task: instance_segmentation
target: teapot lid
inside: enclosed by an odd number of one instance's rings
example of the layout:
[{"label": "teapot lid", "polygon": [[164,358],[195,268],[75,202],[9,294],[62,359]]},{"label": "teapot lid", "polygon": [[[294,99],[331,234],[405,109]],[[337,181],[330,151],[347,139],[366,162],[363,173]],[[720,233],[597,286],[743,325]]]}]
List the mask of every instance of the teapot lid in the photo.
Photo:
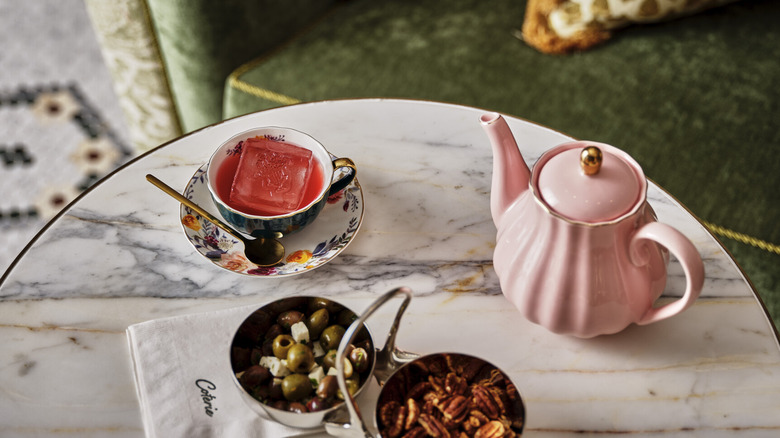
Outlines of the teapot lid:
[{"label": "teapot lid", "polygon": [[634,209],[644,198],[646,187],[646,181],[639,165],[626,153],[606,144],[591,142],[570,142],[547,152],[539,161],[534,170],[533,184],[542,201],[554,212],[570,220],[589,223],[607,222],[617,219]]}]

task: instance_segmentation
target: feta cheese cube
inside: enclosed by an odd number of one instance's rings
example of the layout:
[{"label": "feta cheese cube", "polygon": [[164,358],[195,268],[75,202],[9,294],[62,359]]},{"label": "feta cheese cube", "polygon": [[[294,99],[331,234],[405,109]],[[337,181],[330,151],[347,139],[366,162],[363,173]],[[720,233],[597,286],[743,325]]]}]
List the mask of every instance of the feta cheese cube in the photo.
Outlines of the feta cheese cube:
[{"label": "feta cheese cube", "polygon": [[294,340],[298,343],[308,345],[310,340],[310,337],[308,329],[304,322],[300,321],[301,322],[296,323],[291,326],[291,334]]},{"label": "feta cheese cube", "polygon": [[273,356],[263,356],[260,360],[259,365],[264,367],[268,369],[273,376],[278,377],[283,377],[289,375],[290,371],[283,362],[283,361]]},{"label": "feta cheese cube", "polygon": [[320,366],[316,366],[309,374],[308,376],[312,383],[315,388],[320,383],[325,376],[325,374],[322,367]]},{"label": "feta cheese cube", "polygon": [[326,352],[319,342],[314,342],[312,345],[312,349],[314,357],[316,358],[324,356]]},{"label": "feta cheese cube", "polygon": [[265,356],[261,357],[258,364],[263,367],[271,369],[270,368],[270,367],[273,362],[273,361],[277,361],[278,359],[272,356]]}]

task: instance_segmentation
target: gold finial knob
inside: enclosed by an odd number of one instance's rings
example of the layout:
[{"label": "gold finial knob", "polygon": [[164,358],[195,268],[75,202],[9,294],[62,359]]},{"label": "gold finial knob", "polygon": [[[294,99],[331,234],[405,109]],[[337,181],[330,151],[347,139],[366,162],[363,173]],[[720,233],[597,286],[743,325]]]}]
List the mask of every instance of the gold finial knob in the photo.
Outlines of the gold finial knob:
[{"label": "gold finial knob", "polygon": [[596,175],[600,170],[603,157],[601,150],[597,147],[593,146],[588,146],[581,151],[580,158],[580,164],[585,175]]}]

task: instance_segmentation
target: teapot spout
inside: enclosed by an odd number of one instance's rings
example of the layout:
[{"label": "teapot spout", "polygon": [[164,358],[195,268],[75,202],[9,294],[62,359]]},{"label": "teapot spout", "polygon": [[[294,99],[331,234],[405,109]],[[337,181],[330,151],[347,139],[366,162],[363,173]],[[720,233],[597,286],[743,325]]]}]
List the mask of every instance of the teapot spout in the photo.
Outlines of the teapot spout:
[{"label": "teapot spout", "polygon": [[480,117],[481,124],[491,143],[493,151],[493,170],[491,188],[491,213],[494,223],[498,226],[501,218],[508,208],[521,194],[529,189],[530,171],[521,154],[514,137],[504,118],[499,113],[487,113]]}]

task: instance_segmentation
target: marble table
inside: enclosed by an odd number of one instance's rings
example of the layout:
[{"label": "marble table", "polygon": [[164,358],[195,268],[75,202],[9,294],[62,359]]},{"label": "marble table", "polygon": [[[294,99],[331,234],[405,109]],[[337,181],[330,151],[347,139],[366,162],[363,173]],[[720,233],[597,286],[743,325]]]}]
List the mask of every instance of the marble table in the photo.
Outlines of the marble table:
[{"label": "marble table", "polygon": [[[87,192],[61,214],[24,251],[0,281],[0,437],[81,436],[137,437],[144,436],[125,331],[129,325],[162,317],[262,303],[297,294],[326,295],[359,311],[386,290],[405,284],[416,293],[400,328],[398,346],[420,353],[455,351],[481,356],[505,370],[516,383],[527,405],[526,436],[568,436],[593,435],[749,437],[780,436],[780,351],[777,334],[754,290],[724,249],[685,208],[652,183],[648,196],[660,219],[678,228],[693,241],[705,261],[706,279],[701,299],[683,314],[648,327],[632,326],[619,334],[586,340],[556,335],[523,319],[503,297],[491,262],[496,233],[489,211],[492,151],[478,121],[482,110],[429,102],[372,99],[324,102],[285,107],[233,119],[180,138],[132,161]],[[241,130],[268,125],[295,127],[316,137],[334,154],[352,158],[357,163],[366,209],[359,233],[339,257],[309,273],[281,278],[256,278],[225,271],[194,251],[180,224],[178,204],[143,179],[149,172],[181,190],[220,142]],[[569,139],[566,135],[519,119],[508,119],[528,163],[534,162],[544,150]],[[679,296],[685,284],[682,269],[673,259],[663,301]],[[371,318],[372,331],[384,333],[394,308]]]}]

